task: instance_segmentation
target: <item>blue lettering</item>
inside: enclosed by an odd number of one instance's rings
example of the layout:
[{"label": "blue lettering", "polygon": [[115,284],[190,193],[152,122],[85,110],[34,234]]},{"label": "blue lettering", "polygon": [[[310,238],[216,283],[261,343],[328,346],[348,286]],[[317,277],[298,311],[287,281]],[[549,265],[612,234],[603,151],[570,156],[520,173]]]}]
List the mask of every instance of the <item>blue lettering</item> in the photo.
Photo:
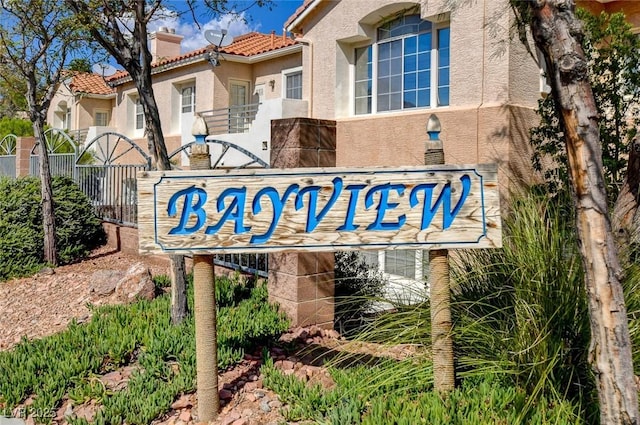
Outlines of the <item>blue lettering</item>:
[{"label": "blue lettering", "polygon": [[471,186],[471,178],[467,175],[463,175],[460,179],[462,186],[462,192],[459,200],[453,210],[451,210],[451,182],[446,183],[435,203],[431,207],[431,203],[433,196],[433,191],[436,185],[432,183],[418,185],[411,191],[410,198],[410,208],[415,207],[419,202],[417,198],[417,192],[421,191],[425,192],[423,213],[422,217],[421,230],[425,229],[430,225],[439,206],[443,203],[443,230],[448,229],[459,212],[469,194]]},{"label": "blue lettering", "polygon": [[[184,201],[179,224],[168,232],[170,234],[185,235],[193,233],[199,230],[204,224],[206,217],[206,213],[202,208],[207,199],[207,194],[205,190],[191,186],[191,187],[178,191],[170,198],[167,209],[168,217],[174,217],[177,213],[177,202],[179,198],[184,197]],[[196,223],[192,226],[188,228],[186,226],[192,214],[196,214]],[[194,195],[198,195],[198,200],[194,203]]]},{"label": "blue lettering", "polygon": [[389,192],[393,190],[397,192],[399,196],[402,196],[404,189],[404,184],[393,184],[388,183],[376,186],[375,186],[369,190],[365,198],[365,206],[367,210],[374,204],[374,196],[378,191],[380,194],[379,200],[376,207],[377,211],[377,215],[375,221],[368,226],[366,230],[397,230],[406,222],[406,215],[403,214],[398,217],[398,221],[394,222],[384,222],[384,217],[387,210],[391,210],[397,207],[400,204],[393,202],[388,202],[389,196]]},{"label": "blue lettering", "polygon": [[357,184],[355,185],[348,185],[345,189],[350,191],[349,205],[347,210],[344,224],[335,230],[342,231],[351,231],[355,230],[361,226],[353,224],[353,222],[355,215],[358,197],[361,190],[367,186],[364,184]]},{"label": "blue lettering", "polygon": [[258,192],[255,197],[252,204],[252,211],[254,215],[259,213],[263,210],[260,204],[260,200],[263,196],[267,196],[271,201],[273,208],[273,217],[269,228],[263,235],[252,235],[249,243],[263,243],[269,240],[275,229],[282,215],[284,205],[291,194],[297,192],[299,188],[299,184],[292,184],[287,189],[281,198],[280,198],[276,189],[272,187],[265,187]]},{"label": "blue lettering", "polygon": [[295,201],[295,207],[297,211],[304,207],[304,202],[303,198],[305,194],[309,194],[307,215],[306,232],[312,232],[317,227],[319,223],[326,215],[337,200],[342,190],[343,184],[341,177],[335,177],[333,180],[333,193],[324,208],[316,216],[316,209],[318,201],[318,193],[322,188],[319,186],[309,186],[302,189],[298,194]]},{"label": "blue lettering", "polygon": [[[246,187],[240,188],[228,188],[221,193],[217,200],[217,211],[220,212],[225,210],[221,219],[215,224],[207,227],[205,233],[210,235],[217,233],[227,220],[232,220],[235,222],[234,227],[235,234],[240,234],[248,231],[252,228],[244,225],[244,213],[246,198]],[[225,198],[232,197],[228,207],[225,206]]]}]

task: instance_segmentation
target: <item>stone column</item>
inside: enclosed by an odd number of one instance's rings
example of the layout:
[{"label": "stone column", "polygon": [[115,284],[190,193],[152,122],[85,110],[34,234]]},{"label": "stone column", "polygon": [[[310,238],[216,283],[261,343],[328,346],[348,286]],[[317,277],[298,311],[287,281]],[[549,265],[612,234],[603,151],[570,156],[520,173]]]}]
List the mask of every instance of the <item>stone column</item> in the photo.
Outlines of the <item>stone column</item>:
[{"label": "stone column", "polygon": [[[269,254],[269,270],[268,289],[270,301],[277,302],[290,318],[293,326],[306,326],[314,324],[326,328],[333,328],[334,312],[334,252],[322,252],[320,253],[279,253]],[[271,168],[336,167],[336,121],[300,118],[272,120],[271,129]]]},{"label": "stone column", "polygon": [[31,152],[35,144],[35,137],[18,137],[16,145],[16,177],[27,176],[29,175],[30,161]]}]

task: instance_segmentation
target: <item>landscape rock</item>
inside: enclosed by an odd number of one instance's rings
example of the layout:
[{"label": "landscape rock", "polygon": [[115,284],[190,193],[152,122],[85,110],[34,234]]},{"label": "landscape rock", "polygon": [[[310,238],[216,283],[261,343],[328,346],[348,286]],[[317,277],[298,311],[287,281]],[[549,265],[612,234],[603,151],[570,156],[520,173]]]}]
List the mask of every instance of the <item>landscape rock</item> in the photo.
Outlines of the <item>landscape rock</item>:
[{"label": "landscape rock", "polygon": [[219,391],[219,395],[220,399],[224,400],[228,400],[232,399],[233,395],[233,393],[229,390],[224,388]]},{"label": "landscape rock", "polygon": [[132,302],[141,299],[152,300],[155,296],[155,286],[153,282],[150,270],[142,263],[138,262],[130,267],[124,277],[116,284],[115,295],[118,300],[122,302]]},{"label": "landscape rock", "polygon": [[111,295],[115,290],[118,282],[124,277],[125,273],[117,270],[99,270],[93,273],[89,281],[89,292],[94,295],[101,297]]},{"label": "landscape rock", "polygon": [[182,395],[179,399],[174,402],[171,406],[172,409],[177,410],[188,408],[193,406],[193,403],[191,399],[188,395]]},{"label": "landscape rock", "polygon": [[185,422],[185,423],[190,421],[191,419],[191,412],[188,410],[183,410],[180,414],[179,416],[179,420]]}]

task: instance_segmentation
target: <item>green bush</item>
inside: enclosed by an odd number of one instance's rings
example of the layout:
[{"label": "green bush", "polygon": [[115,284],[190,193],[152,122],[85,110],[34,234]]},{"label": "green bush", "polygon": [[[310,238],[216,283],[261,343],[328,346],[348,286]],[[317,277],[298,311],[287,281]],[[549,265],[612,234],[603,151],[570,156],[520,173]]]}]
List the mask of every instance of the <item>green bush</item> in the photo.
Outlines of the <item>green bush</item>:
[{"label": "green bush", "polygon": [[431,365],[425,362],[383,360],[375,366],[362,365],[344,369],[331,368],[330,372],[336,385],[331,389],[325,389],[318,384],[304,383],[293,375],[285,375],[273,366],[273,362],[268,360],[263,367],[265,385],[274,390],[289,406],[284,412],[286,419],[292,421],[313,420],[318,423],[335,425],[352,424],[374,425],[383,424],[486,425],[501,424],[505,425],[516,424],[578,424],[583,423],[578,414],[579,409],[569,401],[551,402],[546,398],[533,396],[503,377],[488,373],[464,380],[461,386],[444,398],[432,390],[430,383],[432,379]]},{"label": "green bush", "polygon": [[503,248],[499,250],[474,250],[462,254],[453,268],[453,275],[459,286],[455,292],[453,305],[456,331],[456,344],[462,370],[470,370],[491,365],[513,377],[516,383],[534,394],[540,393],[548,397],[556,396],[582,402],[584,406],[590,408],[596,405],[592,374],[588,362],[588,353],[590,330],[582,264],[578,249],[572,215],[566,213],[563,202],[559,205],[543,196],[532,194],[512,197],[513,211],[503,219]]},{"label": "green bush", "polygon": [[[44,265],[42,213],[41,204],[40,181],[35,176],[15,179],[0,178],[0,281],[19,276],[31,274]],[[69,263],[89,253],[92,249],[101,245],[107,240],[99,219],[93,213],[89,201],[73,181],[64,177],[53,177],[52,183],[56,228],[56,242],[60,264]]]},{"label": "green bush", "polygon": [[335,327],[344,335],[350,335],[360,329],[374,302],[381,297],[386,280],[378,270],[367,264],[363,256],[357,251],[340,252],[335,253],[334,279],[335,283]]},{"label": "green bush", "polygon": [[[589,423],[597,420],[597,395],[588,358],[590,331],[583,271],[577,244],[571,206],[560,197],[554,199],[532,193],[511,196],[511,212],[503,216],[503,249],[460,250],[451,256],[452,290],[452,312],[457,376],[463,380],[488,373],[506,377],[510,386],[527,391],[529,401],[523,408],[523,415],[529,415],[528,408],[543,400],[552,403],[568,402],[577,408],[582,421]],[[394,311],[379,316],[359,338],[386,344],[418,344],[428,349],[431,343],[430,326],[430,307],[428,301],[417,305],[394,305]],[[624,283],[634,347],[640,340],[640,271],[635,273],[630,270]],[[633,357],[640,358],[637,348]]]},{"label": "green bush", "polygon": [[33,124],[30,120],[17,118],[11,118],[7,116],[0,118],[0,139],[1,139],[8,135],[12,134],[19,137],[22,136],[33,136]]}]

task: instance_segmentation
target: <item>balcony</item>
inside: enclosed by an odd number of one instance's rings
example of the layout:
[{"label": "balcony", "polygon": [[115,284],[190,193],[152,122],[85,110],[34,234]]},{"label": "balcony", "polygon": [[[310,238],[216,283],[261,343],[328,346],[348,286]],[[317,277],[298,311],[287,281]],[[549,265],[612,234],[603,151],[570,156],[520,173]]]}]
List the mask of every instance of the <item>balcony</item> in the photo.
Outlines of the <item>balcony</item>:
[{"label": "balcony", "polygon": [[[208,138],[220,140],[235,144],[249,151],[267,163],[270,162],[271,121],[276,119],[302,117],[307,117],[308,111],[308,102],[304,100],[286,99],[269,99],[260,103],[213,110],[202,111],[197,113],[203,116],[208,127],[209,134]],[[229,153],[224,156],[223,162],[217,165],[225,167],[239,167],[246,163],[246,157]],[[223,153],[215,150],[222,148],[218,146],[211,153],[214,158]],[[187,138],[183,137],[183,145],[189,142],[194,138],[191,136]],[[185,160],[183,158],[183,165],[187,165]]]},{"label": "balcony", "polygon": [[198,112],[206,122],[210,135],[231,134],[245,133],[249,131],[251,124],[254,120],[260,106],[259,103],[245,105],[233,106],[226,108]]},{"label": "balcony", "polygon": [[80,146],[82,146],[86,143],[92,140],[98,136],[104,133],[109,132],[114,132],[117,130],[115,128],[103,126],[92,126],[90,127],[73,130],[66,130],[71,138]]}]

